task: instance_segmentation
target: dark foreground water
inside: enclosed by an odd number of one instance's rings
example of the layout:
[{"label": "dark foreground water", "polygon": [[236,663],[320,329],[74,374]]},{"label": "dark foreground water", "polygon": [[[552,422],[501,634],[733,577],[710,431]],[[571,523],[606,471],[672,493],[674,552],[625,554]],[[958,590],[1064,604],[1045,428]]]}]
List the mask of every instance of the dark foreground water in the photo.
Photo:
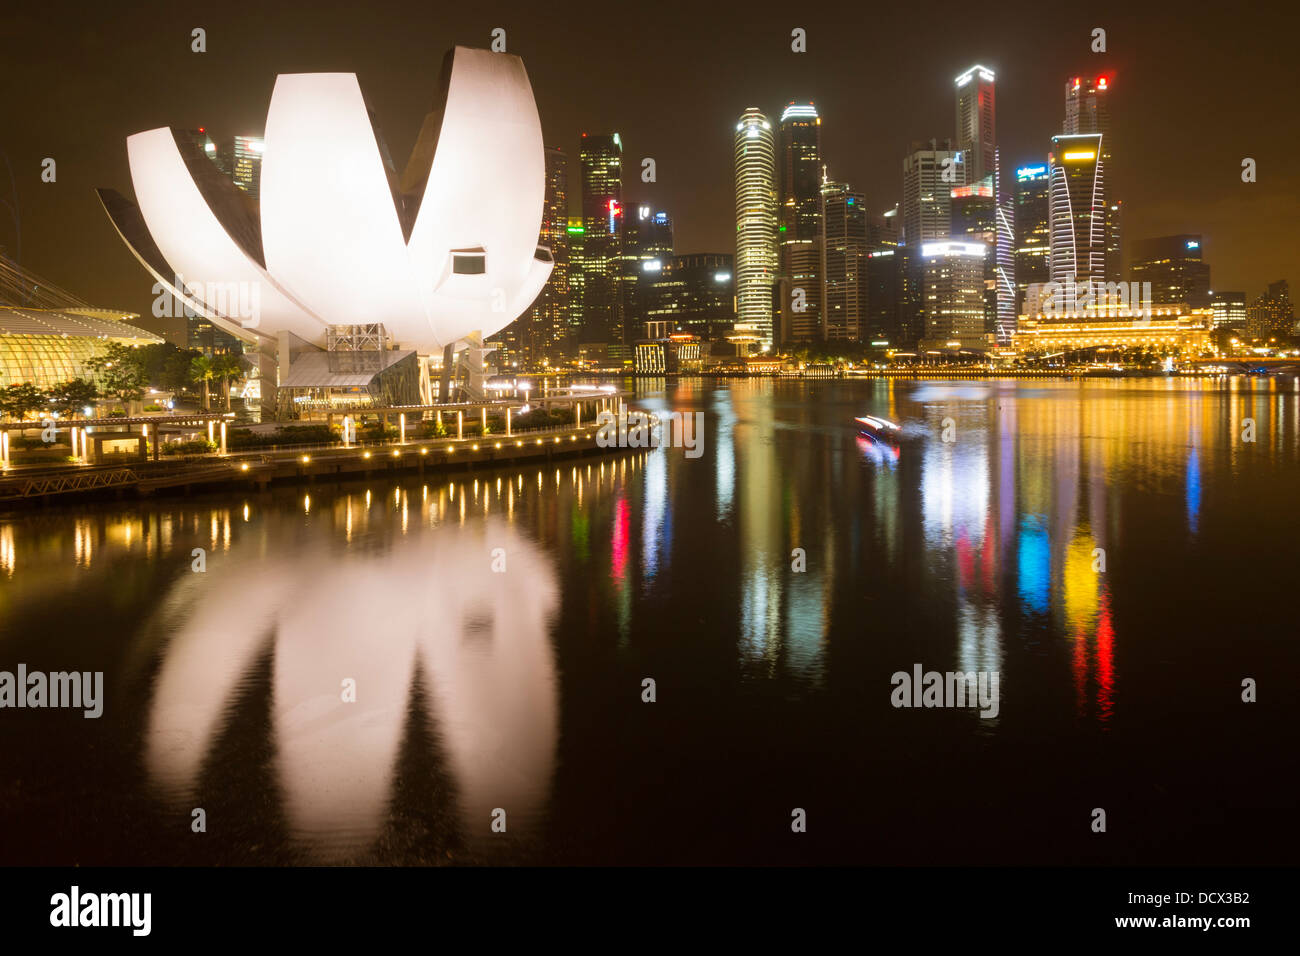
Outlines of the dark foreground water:
[{"label": "dark foreground water", "polygon": [[[644,406],[706,413],[701,457],[675,449],[447,478],[61,508],[0,517],[0,669],[104,671],[104,716],[91,720],[69,710],[0,710],[0,863],[159,863],[1294,862],[1297,850],[1297,596],[1300,586],[1300,392],[1290,379],[1225,382],[784,383],[642,385]],[[998,673],[998,710],[892,707],[892,673],[922,670]],[[907,424],[898,452],[857,437],[851,418],[870,411]],[[1244,679],[1258,682],[1258,703],[1242,702]],[[794,809],[806,811],[807,833],[791,832]],[[1095,808],[1106,811],[1106,833],[1092,832]],[[204,810],[207,832],[193,833],[194,808]],[[655,703],[642,702],[644,679],[655,680]]]}]

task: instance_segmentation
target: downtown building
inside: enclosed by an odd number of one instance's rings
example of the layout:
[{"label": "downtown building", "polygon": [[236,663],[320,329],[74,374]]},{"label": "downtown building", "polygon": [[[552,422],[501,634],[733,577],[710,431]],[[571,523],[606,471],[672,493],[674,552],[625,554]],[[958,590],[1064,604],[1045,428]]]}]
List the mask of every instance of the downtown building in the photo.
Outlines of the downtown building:
[{"label": "downtown building", "polygon": [[1247,297],[1244,292],[1230,292],[1212,292],[1211,301],[1211,306],[1213,313],[1213,325],[1215,329],[1230,328],[1244,331],[1247,323],[1248,316]]},{"label": "downtown building", "polygon": [[622,344],[625,338],[620,305],[621,246],[623,217],[622,176],[622,141],[618,133],[600,135],[583,133],[579,151],[579,163],[581,171],[581,209],[583,234],[581,304],[582,330],[579,337],[584,341]]},{"label": "downtown building", "polygon": [[903,162],[903,190],[899,214],[901,234],[895,260],[898,277],[898,315],[899,341],[909,344],[926,335],[926,318],[922,245],[927,242],[948,239],[951,229],[951,191],[966,182],[962,152],[949,140],[940,141],[932,139],[927,143],[913,143]]},{"label": "downtown building", "polygon": [[1122,202],[1113,196],[1114,169],[1112,159],[1113,138],[1111,124],[1110,96],[1113,85],[1109,77],[1101,75],[1094,78],[1078,76],[1067,79],[1065,86],[1065,115],[1062,130],[1065,135],[1095,134],[1100,136],[1099,160],[1104,173],[1099,183],[1101,201],[1105,209],[1102,226],[1105,258],[1101,275],[1092,276],[1098,281],[1119,282],[1122,278]]},{"label": "downtown building", "polygon": [[1107,281],[1106,265],[1108,233],[1107,228],[1108,208],[1105,197],[1105,167],[1103,155],[1103,135],[1099,133],[1061,134],[1052,137],[1049,158],[1049,282],[1066,284],[1072,282],[1080,285]]},{"label": "downtown building", "polygon": [[854,191],[845,184],[825,181],[820,188],[822,231],[820,266],[824,340],[856,342],[864,339],[867,330],[868,284],[867,269],[868,237],[866,201],[862,193]]},{"label": "downtown building", "polygon": [[619,306],[624,326],[629,330],[643,330],[650,310],[654,307],[655,281],[666,266],[673,262],[674,248],[672,221],[666,211],[654,210],[649,204],[639,204],[628,208],[624,217],[619,280]]},{"label": "downtown building", "polygon": [[995,72],[977,64],[955,78],[956,141],[964,160],[964,187],[986,189],[992,204],[991,229],[987,242],[990,256],[989,269],[992,297],[988,331],[994,331],[1000,344],[1008,344],[1014,331],[1016,311],[1016,287],[1014,273],[1014,199],[1003,187],[996,138],[996,99]]},{"label": "downtown building", "polygon": [[778,341],[782,343],[806,343],[823,340],[828,336],[822,309],[822,194],[821,119],[813,103],[791,102],[782,113],[779,131],[780,200],[778,210],[778,227],[780,330]]},{"label": "downtown building", "polygon": [[1211,306],[1211,290],[1210,267],[1202,258],[1202,239],[1200,235],[1182,234],[1135,241],[1131,247],[1131,279],[1136,282],[1150,283],[1152,305],[1164,305],[1184,303],[1194,308],[1205,308]]},{"label": "downtown building", "polygon": [[987,273],[988,247],[982,242],[943,239],[924,242],[920,246],[925,324],[925,333],[917,349],[923,352],[962,349],[984,350],[993,346],[994,338],[987,325]]},{"label": "downtown building", "polygon": [[559,355],[561,345],[568,338],[571,309],[568,202],[568,157],[559,147],[546,147],[545,152],[546,187],[539,242],[550,249],[554,263],[551,275],[538,298],[524,315],[502,331],[501,337],[506,347],[505,361],[511,364],[519,363],[526,367],[536,367]]},{"label": "downtown building", "polygon": [[706,344],[721,340],[731,332],[736,320],[735,303],[734,260],[732,254],[716,253],[695,253],[671,257],[651,278],[646,322],[664,322],[670,333],[691,333]]},{"label": "downtown building", "polygon": [[1289,284],[1285,279],[1269,284],[1265,293],[1253,301],[1248,308],[1245,334],[1248,339],[1266,342],[1273,339],[1279,342],[1295,334],[1295,316],[1294,307],[1289,295]]},{"label": "downtown building", "polygon": [[1049,166],[1044,164],[1021,167],[1016,170],[1015,197],[1015,216],[1014,271],[1016,282],[1016,316],[1024,313],[1028,288],[1032,285],[1041,285],[1049,282],[1050,231]]},{"label": "downtown building", "polygon": [[741,348],[755,345],[764,352],[773,347],[776,284],[779,269],[775,145],[773,130],[766,116],[756,108],[749,108],[741,116],[735,128],[734,147],[737,229],[735,267],[737,318],[733,339]]}]

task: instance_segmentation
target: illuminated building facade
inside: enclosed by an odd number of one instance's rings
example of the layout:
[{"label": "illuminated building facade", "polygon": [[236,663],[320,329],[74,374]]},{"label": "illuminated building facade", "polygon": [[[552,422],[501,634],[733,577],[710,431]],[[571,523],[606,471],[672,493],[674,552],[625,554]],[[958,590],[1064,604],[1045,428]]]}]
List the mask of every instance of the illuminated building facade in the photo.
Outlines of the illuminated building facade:
[{"label": "illuminated building facade", "polygon": [[924,349],[952,348],[956,342],[963,348],[983,348],[993,344],[993,337],[986,332],[987,298],[986,272],[989,249],[984,243],[952,239],[922,243],[921,250],[925,320]]},{"label": "illuminated building facade", "polygon": [[1212,294],[1211,308],[1213,312],[1213,324],[1216,329],[1226,327],[1244,330],[1247,322],[1247,298],[1245,292],[1217,292]]},{"label": "illuminated building facade", "polygon": [[1015,200],[1015,239],[1014,248],[1017,315],[1023,310],[1026,291],[1030,284],[1049,282],[1050,227],[1049,218],[1049,170],[1046,164],[1019,167],[1016,171]]},{"label": "illuminated building facade", "polygon": [[742,114],[735,128],[734,151],[737,226],[735,272],[737,311],[736,335],[738,339],[755,343],[763,351],[772,347],[774,332],[774,296],[778,271],[775,143],[772,125],[760,110],[751,107]]},{"label": "illuminated building facade", "polygon": [[[1111,182],[1115,178],[1112,158],[1113,138],[1111,123],[1110,97],[1114,79],[1104,74],[1090,78],[1079,76],[1069,78],[1065,85],[1065,116],[1062,130],[1066,135],[1097,134],[1102,137],[1100,155],[1106,176]],[[1106,255],[1102,273],[1094,277],[1109,282],[1122,281],[1122,202],[1103,190],[1103,200],[1106,204],[1103,230]]]},{"label": "illuminated building facade", "polygon": [[957,147],[964,155],[965,177],[959,185],[979,183],[989,177],[996,177],[995,76],[993,71],[975,64],[955,79]]},{"label": "illuminated building facade", "polygon": [[951,189],[966,183],[962,153],[946,140],[941,147],[937,140],[931,140],[928,146],[915,143],[903,162],[902,240],[912,245],[948,237],[951,220]]},{"label": "illuminated building facade", "polygon": [[781,116],[779,153],[780,177],[780,200],[778,212],[778,241],[780,278],[781,342],[812,342],[824,337],[821,303],[821,185],[823,176],[821,154],[821,119],[812,103],[791,102]]},{"label": "illuminated building facade", "polygon": [[85,366],[86,361],[102,353],[107,345],[113,343],[134,346],[162,343],[163,338],[128,324],[123,320],[139,318],[136,314],[87,309],[82,311],[36,309],[0,304],[0,389],[19,384],[30,384],[43,390],[74,379],[93,379],[93,375]]},{"label": "illuminated building facade", "polygon": [[665,322],[671,331],[691,332],[704,341],[715,341],[731,331],[736,319],[733,255],[720,253],[698,253],[671,257],[652,280],[647,320]]},{"label": "illuminated building facade", "polygon": [[1213,314],[1211,309],[1190,309],[1184,303],[1148,309],[1120,307],[1112,308],[1101,307],[1020,316],[1014,344],[1017,351],[1028,353],[1046,353],[1091,349],[1150,349],[1159,352],[1197,356],[1210,351]]},{"label": "illuminated building facade", "polygon": [[824,233],[821,261],[823,318],[824,338],[829,341],[862,341],[867,327],[867,264],[868,238],[866,201],[864,195],[851,189],[845,184],[826,181],[821,187],[821,216]]},{"label": "illuminated building facade", "polygon": [[1202,239],[1201,235],[1183,234],[1136,241],[1132,246],[1132,260],[1130,271],[1132,280],[1151,283],[1152,304],[1160,305],[1185,303],[1194,308],[1210,307],[1210,266],[1202,259]]},{"label": "illuminated building facade", "polygon": [[579,153],[582,177],[581,202],[583,225],[583,271],[582,302],[583,338],[588,341],[623,342],[624,333],[619,306],[619,282],[623,213],[622,180],[622,142],[619,133],[600,135],[583,133]]},{"label": "illuminated building facade", "polygon": [[538,298],[521,318],[504,329],[501,336],[510,352],[519,354],[524,362],[539,364],[547,356],[554,353],[569,334],[571,300],[568,222],[568,156],[556,146],[545,149],[546,187],[539,242],[550,249],[554,265],[551,275]]},{"label": "illuminated building facade", "polygon": [[1106,207],[1102,134],[1054,135],[1049,160],[1049,228],[1050,234],[1049,281],[1085,283],[1089,280],[1106,281]]},{"label": "illuminated building facade", "polygon": [[672,222],[666,211],[656,210],[646,203],[628,207],[624,217],[619,276],[620,313],[627,328],[640,328],[648,317],[647,313],[653,306],[654,282],[673,258],[674,249]]},{"label": "illuminated building facade", "polygon": [[1294,307],[1289,296],[1289,286],[1287,280],[1280,280],[1269,285],[1266,292],[1252,302],[1247,311],[1246,336],[1251,340],[1266,341],[1273,339],[1284,339],[1292,335],[1295,329],[1295,316]]}]

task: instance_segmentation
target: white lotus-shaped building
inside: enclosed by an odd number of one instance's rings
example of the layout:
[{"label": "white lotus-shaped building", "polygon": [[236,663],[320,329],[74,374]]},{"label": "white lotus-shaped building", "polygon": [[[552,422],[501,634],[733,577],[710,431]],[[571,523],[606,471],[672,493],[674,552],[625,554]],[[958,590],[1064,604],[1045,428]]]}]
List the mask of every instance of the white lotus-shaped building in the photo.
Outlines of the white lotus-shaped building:
[{"label": "white lotus-shaped building", "polygon": [[426,354],[463,343],[466,336],[495,334],[525,311],[543,288],[553,266],[550,250],[538,245],[545,190],[543,139],[531,86],[520,57],[457,46],[444,59],[440,97],[425,120],[407,167],[399,176],[372,120],[355,73],[285,74],[277,77],[266,121],[258,203],[223,175],[184,131],[165,127],[134,134],[126,140],[136,203],[109,189],[98,193],[119,234],[157,281],[192,310],[245,341],[271,345],[283,331],[323,346],[328,327],[382,323],[398,347]]}]

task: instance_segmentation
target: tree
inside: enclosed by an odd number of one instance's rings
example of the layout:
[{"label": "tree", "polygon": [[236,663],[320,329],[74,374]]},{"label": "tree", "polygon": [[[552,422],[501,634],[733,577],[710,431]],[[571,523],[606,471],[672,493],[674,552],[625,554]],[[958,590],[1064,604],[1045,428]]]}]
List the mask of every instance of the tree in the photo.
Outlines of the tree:
[{"label": "tree", "polygon": [[244,372],[242,363],[237,355],[230,353],[222,353],[214,358],[212,363],[215,377],[222,383],[226,409],[230,410],[231,405],[230,392],[230,386],[231,380],[243,377]]},{"label": "tree", "polygon": [[92,404],[99,396],[99,390],[94,384],[82,379],[73,379],[50,388],[45,394],[51,406],[62,414],[72,414]]},{"label": "tree", "polygon": [[166,356],[157,384],[161,388],[174,393],[190,391],[193,384],[190,373],[193,359],[202,354],[196,350],[185,350],[177,349]]},{"label": "tree", "polygon": [[87,360],[84,366],[96,374],[104,394],[114,397],[125,407],[143,397],[147,375],[137,350],[112,342],[104,353]]},{"label": "tree", "polygon": [[46,400],[43,394],[31,383],[10,384],[0,395],[0,409],[6,416],[16,419],[21,420],[30,412],[45,408]]},{"label": "tree", "polygon": [[209,383],[217,376],[213,360],[204,355],[199,355],[191,360],[190,375],[191,379],[202,383],[202,406],[204,411],[209,411]]}]

